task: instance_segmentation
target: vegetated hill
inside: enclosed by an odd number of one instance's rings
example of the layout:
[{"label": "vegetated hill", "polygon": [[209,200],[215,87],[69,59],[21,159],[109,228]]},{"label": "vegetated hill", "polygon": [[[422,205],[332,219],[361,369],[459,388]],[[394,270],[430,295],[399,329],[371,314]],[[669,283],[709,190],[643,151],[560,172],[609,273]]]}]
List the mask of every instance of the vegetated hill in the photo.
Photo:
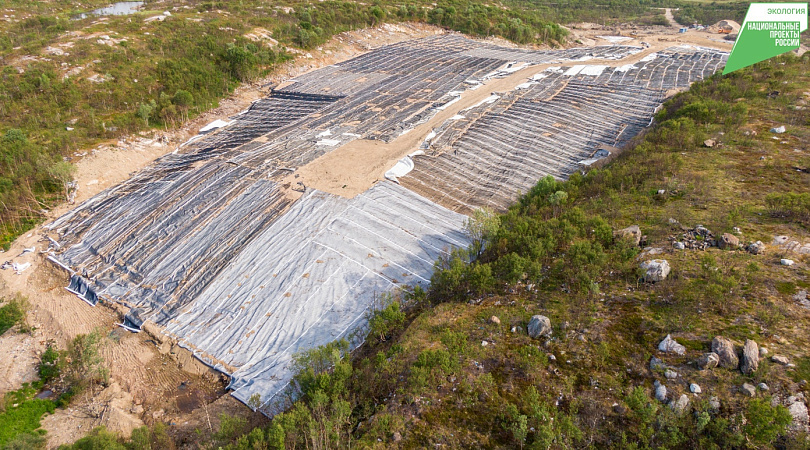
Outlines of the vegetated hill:
[{"label": "vegetated hill", "polygon": [[[641,448],[803,448],[807,447],[806,381],[810,375],[808,258],[799,246],[810,241],[809,138],[810,59],[787,55],[726,76],[716,75],[669,101],[657,117],[657,124],[607,167],[561,182],[546,178],[496,220],[477,213],[469,230],[487,246],[478,260],[469,264],[467,251],[439,263],[429,292],[418,291],[391,298],[371,316],[368,343],[349,359],[341,342],[298,356],[297,393],[301,398],[264,428],[247,429],[239,418],[227,420],[227,427],[211,437],[210,445],[226,448],[426,447]],[[665,259],[672,270],[663,281],[646,283],[641,261]],[[526,329],[535,314],[550,318],[549,335],[531,338]],[[638,224],[646,243],[614,236],[616,230]],[[712,350],[718,351],[720,366],[701,370]],[[177,445],[199,445],[199,438],[179,437]],[[83,443],[111,437],[98,430]],[[733,351],[723,353],[722,338],[730,339]],[[657,349],[669,334],[672,338],[666,352]],[[151,439],[145,430],[138,439]]]}]

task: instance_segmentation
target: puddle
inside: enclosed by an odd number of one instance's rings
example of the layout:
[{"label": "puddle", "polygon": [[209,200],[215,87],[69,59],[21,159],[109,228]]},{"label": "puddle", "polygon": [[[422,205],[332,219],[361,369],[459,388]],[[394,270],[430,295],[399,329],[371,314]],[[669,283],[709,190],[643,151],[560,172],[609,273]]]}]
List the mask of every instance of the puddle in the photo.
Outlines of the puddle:
[{"label": "puddle", "polygon": [[92,16],[126,15],[132,14],[138,11],[144,3],[143,1],[126,1],[115,3],[107,7],[97,9],[87,13],[83,13],[73,17],[77,20],[82,19]]},{"label": "puddle", "polygon": [[45,390],[36,395],[37,400],[38,399],[47,399],[53,396],[53,392],[50,390]]}]

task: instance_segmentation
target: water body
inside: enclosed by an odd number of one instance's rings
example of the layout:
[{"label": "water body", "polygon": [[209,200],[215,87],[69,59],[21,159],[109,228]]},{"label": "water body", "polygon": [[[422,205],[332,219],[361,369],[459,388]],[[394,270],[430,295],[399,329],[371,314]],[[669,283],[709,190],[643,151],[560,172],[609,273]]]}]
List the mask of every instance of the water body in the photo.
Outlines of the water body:
[{"label": "water body", "polygon": [[75,19],[84,19],[91,16],[126,15],[132,14],[138,11],[144,3],[143,1],[125,1],[115,3],[107,7],[101,8],[94,10],[89,13],[83,13],[73,18]]}]

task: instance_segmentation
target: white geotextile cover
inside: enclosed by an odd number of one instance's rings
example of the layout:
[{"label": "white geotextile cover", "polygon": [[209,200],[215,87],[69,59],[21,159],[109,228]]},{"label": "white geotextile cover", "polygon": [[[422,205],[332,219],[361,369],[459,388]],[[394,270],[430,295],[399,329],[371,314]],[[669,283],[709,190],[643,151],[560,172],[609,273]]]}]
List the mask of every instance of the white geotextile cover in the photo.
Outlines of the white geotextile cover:
[{"label": "white geotextile cover", "polygon": [[264,404],[271,405],[272,399],[286,387],[292,375],[288,369],[293,354],[348,336],[365,325],[367,312],[375,297],[405,285],[428,285],[435,259],[453,247],[467,246],[470,242],[461,231],[466,217],[450,211],[394,183],[385,180],[351,200],[318,191],[309,191],[285,214],[260,235],[218,275],[217,279],[180,315],[166,327],[167,333],[178,338],[181,344],[221,370],[230,372],[222,363],[233,368],[231,387],[236,398],[247,403],[253,394],[259,394]]}]

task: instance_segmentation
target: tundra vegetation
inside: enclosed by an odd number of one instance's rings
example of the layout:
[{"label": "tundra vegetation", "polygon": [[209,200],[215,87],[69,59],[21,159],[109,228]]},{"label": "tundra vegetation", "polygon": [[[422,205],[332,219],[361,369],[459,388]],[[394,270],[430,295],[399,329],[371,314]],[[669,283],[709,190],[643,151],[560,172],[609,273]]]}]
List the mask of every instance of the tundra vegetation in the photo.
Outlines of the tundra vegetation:
[{"label": "tundra vegetation", "polygon": [[[431,289],[402,292],[383,301],[369,319],[371,329],[364,345],[352,353],[344,340],[297,356],[296,374],[283,410],[264,426],[250,429],[243,418],[224,417],[221,429],[207,436],[201,445],[227,449],[397,447],[640,448],[806,448],[808,436],[791,428],[792,417],[783,403],[787,397],[806,393],[810,368],[806,319],[808,312],[794,296],[810,287],[804,257],[792,255],[799,263],[789,267],[779,263],[790,251],[771,243],[773,235],[789,235],[803,243],[810,239],[806,226],[807,139],[810,134],[810,114],[803,107],[810,90],[809,59],[787,55],[726,76],[713,76],[667,102],[649,131],[635,140],[612,164],[562,182],[546,177],[499,216],[483,211],[474,216],[466,228],[479,242],[436,263]],[[712,339],[719,334],[739,343],[750,339],[793,361],[795,368],[763,360],[750,374],[722,367],[701,371],[692,363],[711,348]],[[660,248],[673,269],[665,281],[644,283],[638,270],[642,247],[614,236],[614,230],[638,223],[650,247]],[[716,234],[737,233],[741,242],[767,241],[766,251],[757,255],[740,248],[675,249],[672,244],[699,224]],[[152,448],[166,431],[141,429],[127,442],[99,429],[72,448],[93,448],[94,443],[127,448]],[[551,338],[533,339],[526,334],[527,322],[536,313],[551,318]],[[684,349],[683,355],[657,351],[658,343],[669,333]],[[668,405],[654,398],[654,380],[667,385],[672,400]],[[742,383],[769,385],[750,396],[739,390]],[[784,123],[788,132],[774,137],[769,128]],[[681,411],[674,404],[682,393],[690,400]],[[679,373],[675,380],[664,377],[664,368]],[[688,393],[691,382],[702,386],[699,394]],[[655,355],[663,365],[649,364]]]}]

